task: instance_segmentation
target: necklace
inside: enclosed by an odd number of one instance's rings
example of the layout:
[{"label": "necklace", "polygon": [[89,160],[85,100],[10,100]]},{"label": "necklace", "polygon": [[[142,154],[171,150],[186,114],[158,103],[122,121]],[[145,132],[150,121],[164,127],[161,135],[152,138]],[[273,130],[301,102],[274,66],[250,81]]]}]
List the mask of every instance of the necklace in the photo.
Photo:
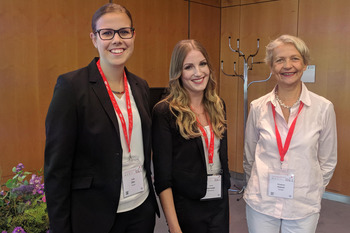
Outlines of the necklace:
[{"label": "necklace", "polygon": [[120,92],[116,91],[112,91],[114,90],[111,91],[115,94],[124,94],[125,92],[125,90]]},{"label": "necklace", "polygon": [[290,109],[297,104],[300,100],[299,99],[291,106],[289,106],[283,103],[279,98],[277,94],[277,92],[275,92],[275,97],[277,101],[280,105],[282,107],[287,108],[285,109]]}]

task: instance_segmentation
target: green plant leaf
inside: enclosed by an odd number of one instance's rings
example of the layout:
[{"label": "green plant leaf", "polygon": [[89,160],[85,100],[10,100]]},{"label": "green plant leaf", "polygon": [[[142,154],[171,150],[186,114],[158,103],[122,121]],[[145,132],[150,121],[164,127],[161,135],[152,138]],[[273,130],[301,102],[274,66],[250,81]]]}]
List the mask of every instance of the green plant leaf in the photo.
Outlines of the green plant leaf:
[{"label": "green plant leaf", "polygon": [[6,183],[6,187],[10,189],[14,188],[16,183],[13,179],[9,179]]}]

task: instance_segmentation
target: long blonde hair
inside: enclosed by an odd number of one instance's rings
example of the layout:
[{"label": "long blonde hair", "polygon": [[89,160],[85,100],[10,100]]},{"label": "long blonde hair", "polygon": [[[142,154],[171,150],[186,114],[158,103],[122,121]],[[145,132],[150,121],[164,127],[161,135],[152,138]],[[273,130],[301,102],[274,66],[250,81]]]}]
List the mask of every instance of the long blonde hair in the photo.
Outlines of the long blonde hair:
[{"label": "long blonde hair", "polygon": [[215,136],[221,139],[226,129],[226,124],[224,107],[222,101],[216,93],[216,82],[213,76],[213,71],[212,66],[209,60],[209,57],[204,47],[196,40],[182,40],[177,43],[174,48],[171,59],[169,73],[170,80],[169,83],[169,95],[163,100],[169,103],[170,110],[176,118],[176,123],[179,128],[180,134],[186,139],[202,136],[198,128],[195,112],[194,114],[190,107],[190,99],[188,93],[184,88],[181,81],[181,77],[183,69],[183,63],[188,53],[192,50],[197,50],[201,52],[206,59],[210,72],[208,84],[204,92],[203,102],[205,110],[208,114]]}]

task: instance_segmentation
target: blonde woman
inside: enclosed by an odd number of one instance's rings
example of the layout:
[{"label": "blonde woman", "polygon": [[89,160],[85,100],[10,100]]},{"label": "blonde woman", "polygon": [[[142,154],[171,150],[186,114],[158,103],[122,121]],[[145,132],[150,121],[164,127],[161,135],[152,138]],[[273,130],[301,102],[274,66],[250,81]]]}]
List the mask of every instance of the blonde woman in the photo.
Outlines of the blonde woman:
[{"label": "blonde woman", "polygon": [[207,52],[201,44],[194,40],[184,40],[177,43],[173,51],[170,66],[169,95],[154,107],[152,123],[153,153],[155,173],[155,188],[160,197],[161,202],[169,228],[169,232],[178,232],[191,233],[196,232],[219,233],[229,232],[229,216],[228,191],[230,184],[227,156],[227,146],[226,127],[224,103],[215,92],[216,84]]}]

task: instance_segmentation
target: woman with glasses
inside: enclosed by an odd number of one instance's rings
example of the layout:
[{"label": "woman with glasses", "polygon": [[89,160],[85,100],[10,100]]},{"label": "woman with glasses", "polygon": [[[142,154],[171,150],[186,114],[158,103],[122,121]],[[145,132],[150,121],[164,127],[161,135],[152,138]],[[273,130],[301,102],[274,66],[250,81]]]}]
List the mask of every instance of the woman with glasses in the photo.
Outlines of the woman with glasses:
[{"label": "woman with glasses", "polygon": [[155,222],[155,213],[159,213],[155,196],[152,186],[150,166],[151,154],[151,118],[149,104],[149,88],[147,82],[133,74],[126,69],[125,64],[133,53],[135,36],[132,18],[126,7],[111,3],[103,6],[94,13],[92,20],[92,31],[90,37],[99,54],[87,67],[62,75],[58,78],[46,120],[45,177],[45,182],[47,205],[50,222],[50,232],[66,233],[70,232],[139,233],[153,233]]},{"label": "woman with glasses", "polygon": [[152,123],[153,153],[155,176],[155,187],[160,199],[170,232],[175,233],[192,233],[197,232],[204,233],[229,233],[229,215],[228,192],[230,185],[230,177],[228,168],[227,149],[227,136],[224,103],[216,93],[216,84],[208,55],[204,47],[198,42],[194,40],[184,40],[177,43],[172,54],[170,65],[169,95],[154,107]]}]

